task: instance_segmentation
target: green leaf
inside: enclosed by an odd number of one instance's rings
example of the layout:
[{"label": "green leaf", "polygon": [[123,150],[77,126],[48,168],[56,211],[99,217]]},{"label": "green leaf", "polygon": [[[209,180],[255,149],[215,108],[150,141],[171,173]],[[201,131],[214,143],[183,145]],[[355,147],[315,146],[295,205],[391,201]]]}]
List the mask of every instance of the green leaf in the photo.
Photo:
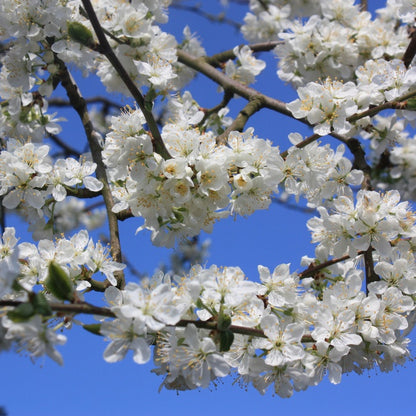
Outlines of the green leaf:
[{"label": "green leaf", "polygon": [[19,283],[17,279],[16,278],[13,282],[12,287],[13,291],[18,292],[23,291],[25,290],[23,286]]},{"label": "green leaf", "polygon": [[217,324],[217,328],[221,331],[227,330],[231,325],[232,321],[230,316],[228,315],[226,315],[221,312],[218,317]]},{"label": "green leaf", "polygon": [[31,317],[35,315],[35,310],[34,306],[30,303],[22,303],[16,307],[12,310],[7,313],[8,317],[14,322],[24,322],[28,321]]},{"label": "green leaf", "polygon": [[88,28],[82,24],[76,21],[72,21],[67,23],[68,29],[68,33],[71,39],[85,46],[90,47],[94,45],[94,41],[92,32]]},{"label": "green leaf", "polygon": [[95,324],[85,324],[84,323],[83,328],[89,332],[90,332],[96,335],[102,335],[100,332],[101,326],[102,325],[97,323]]},{"label": "green leaf", "polygon": [[407,100],[407,109],[410,110],[416,110],[416,97],[413,97]]},{"label": "green leaf", "polygon": [[74,300],[74,288],[72,282],[65,272],[59,265],[52,261],[49,265],[48,276],[44,283],[45,288],[57,298],[61,300],[67,300],[71,301]]},{"label": "green leaf", "polygon": [[229,351],[234,340],[234,334],[231,330],[227,329],[228,330],[222,331],[220,333],[220,350],[221,352],[225,352]]},{"label": "green leaf", "polygon": [[52,310],[46,298],[43,293],[36,293],[31,302],[34,308],[36,313],[41,315],[44,316],[51,316],[52,314]]}]

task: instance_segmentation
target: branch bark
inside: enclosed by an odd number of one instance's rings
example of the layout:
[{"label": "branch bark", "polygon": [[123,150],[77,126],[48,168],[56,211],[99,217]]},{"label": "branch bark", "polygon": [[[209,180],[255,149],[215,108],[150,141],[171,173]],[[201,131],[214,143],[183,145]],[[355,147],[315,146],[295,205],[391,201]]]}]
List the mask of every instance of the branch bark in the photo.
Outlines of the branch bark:
[{"label": "branch bark", "polygon": [[104,32],[100,24],[90,1],[91,0],[82,0],[85,10],[97,36],[100,46],[99,51],[106,56],[138,104],[145,118],[151,134],[155,152],[161,155],[165,159],[170,159],[171,157],[162,139],[156,122],[151,111],[146,108],[145,101],[143,96],[115,54],[108,42]]},{"label": "branch bark", "polygon": [[[101,148],[94,130],[91,120],[90,120],[86,103],[77,85],[62,60],[55,56],[55,61],[60,69],[59,74],[62,85],[66,91],[71,104],[78,114],[82,122],[90,148],[93,160],[97,164],[96,173],[97,179],[103,183],[103,188],[101,192],[105,202],[109,226],[111,246],[111,253],[115,261],[122,262],[122,255],[119,234],[118,221],[116,216],[112,211],[114,204],[104,164],[101,155]],[[118,271],[115,275],[119,287],[123,287],[125,283],[123,271]]]}]

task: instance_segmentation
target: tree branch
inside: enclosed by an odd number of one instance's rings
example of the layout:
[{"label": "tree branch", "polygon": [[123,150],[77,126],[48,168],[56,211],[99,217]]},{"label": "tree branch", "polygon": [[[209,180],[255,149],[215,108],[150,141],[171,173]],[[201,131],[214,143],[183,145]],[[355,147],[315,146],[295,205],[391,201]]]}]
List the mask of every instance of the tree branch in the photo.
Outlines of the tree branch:
[{"label": "tree branch", "polygon": [[261,109],[263,105],[263,100],[261,96],[256,96],[249,101],[244,108],[240,111],[238,115],[228,128],[221,134],[216,138],[217,144],[226,144],[227,142],[228,136],[231,131],[242,131],[249,118],[255,113]]},{"label": "tree branch", "polygon": [[360,11],[367,11],[368,9],[368,0],[360,0]]},{"label": "tree branch", "polygon": [[215,68],[207,62],[205,57],[196,58],[186,52],[181,50],[177,50],[178,60],[185,65],[205,75],[219,85],[225,90],[231,90],[236,94],[250,101],[254,100],[256,98],[260,98],[263,102],[262,108],[268,108],[293,118],[292,113],[287,108],[285,103],[281,101],[265,95],[252,88],[233,80]]},{"label": "tree branch", "polygon": [[57,136],[57,135],[49,133],[49,138],[57,145],[63,149],[63,152],[65,156],[74,156],[79,159],[81,153],[79,152],[75,149],[70,146]]},{"label": "tree branch", "polygon": [[[48,304],[54,312],[71,315],[72,314],[79,314],[96,315],[113,318],[117,317],[110,309],[93,305],[86,302],[74,303],[57,303],[53,302]],[[211,321],[189,320],[181,320],[172,327],[185,327],[192,324],[201,329],[217,330],[218,326],[217,321]],[[262,330],[254,328],[231,325],[228,329],[232,331],[233,333],[258,337],[266,338],[266,336]],[[0,300],[0,307],[16,307],[23,303],[22,301],[6,300]],[[301,342],[316,342],[311,336],[307,335],[302,337]]]},{"label": "tree branch", "polygon": [[82,2],[99,41],[100,48],[100,52],[106,56],[138,104],[145,118],[150,131],[155,152],[161,155],[165,159],[169,159],[171,157],[162,139],[156,122],[151,111],[147,110],[143,96],[122,65],[109,44],[92,6],[90,0],[82,0]]},{"label": "tree branch", "polygon": [[217,113],[223,108],[227,106],[227,105],[231,100],[234,94],[230,91],[226,90],[225,89],[224,94],[222,101],[219,104],[215,106],[210,109],[201,109],[204,113],[204,117],[198,125],[201,128],[205,122],[212,114]]},{"label": "tree branch", "polygon": [[[323,137],[318,134],[312,134],[312,135],[308,137],[301,142],[296,145],[297,148],[301,148],[305,147],[310,144],[317,140],[321,137]],[[283,159],[285,159],[288,155],[288,149],[280,154]]]},{"label": "tree branch", "polygon": [[[116,216],[112,211],[114,204],[113,199],[108,181],[104,164],[102,160],[101,151],[102,150],[95,134],[91,120],[90,120],[86,103],[79,90],[77,85],[63,62],[55,55],[55,61],[60,68],[59,75],[62,85],[66,91],[71,104],[78,114],[81,119],[87,138],[90,148],[93,160],[97,164],[96,173],[97,179],[103,183],[103,188],[101,192],[105,202],[109,224],[111,247],[111,253],[115,261],[122,262],[122,256],[119,236],[118,221]],[[124,275],[122,271],[117,271],[115,276],[120,287],[124,287]]]},{"label": "tree branch", "polygon": [[409,67],[416,53],[416,28],[412,27],[408,29],[408,30],[410,41],[408,46],[402,58],[403,61],[407,69]]},{"label": "tree branch", "polygon": [[406,102],[407,100],[416,96],[416,90],[412,91],[404,94],[392,100],[371,108],[362,112],[354,114],[345,119],[349,122],[354,122],[365,117],[371,117],[386,109],[406,109]]},{"label": "tree branch", "polygon": [[373,253],[373,247],[372,249],[371,244],[368,249],[365,251],[364,256],[365,271],[366,281],[366,293],[368,296],[368,285],[373,282],[379,281],[381,279],[380,278],[376,273],[374,269],[374,261],[372,251]]},{"label": "tree branch", "polygon": [[[233,49],[230,49],[211,56],[209,57],[205,57],[205,61],[209,64],[215,67],[219,66],[223,63],[231,59],[233,59],[237,56],[234,53]],[[273,49],[278,45],[284,43],[284,41],[269,41],[271,42],[266,42],[248,45],[253,52],[264,52],[269,51]],[[244,44],[241,44],[240,47],[244,46]]]},{"label": "tree branch", "polygon": [[241,24],[231,19],[227,18],[224,12],[217,15],[212,14],[202,10],[200,6],[194,6],[184,5],[173,2],[169,7],[190,12],[195,13],[207,19],[212,22],[221,23],[225,23],[239,30],[241,28]]},{"label": "tree branch", "polygon": [[[104,97],[98,96],[95,97],[85,98],[86,105],[87,104],[94,104],[96,103],[101,104],[106,107],[113,107],[117,109],[124,107],[120,104],[115,102],[108,99]],[[66,107],[71,106],[70,102],[64,99],[60,98],[53,98],[48,100],[48,104],[49,106],[60,107]]]}]

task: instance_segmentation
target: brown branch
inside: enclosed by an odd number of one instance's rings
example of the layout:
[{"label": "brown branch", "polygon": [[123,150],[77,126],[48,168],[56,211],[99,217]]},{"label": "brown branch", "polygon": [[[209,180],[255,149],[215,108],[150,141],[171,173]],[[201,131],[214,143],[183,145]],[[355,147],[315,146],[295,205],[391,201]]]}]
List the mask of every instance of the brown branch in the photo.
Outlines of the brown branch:
[{"label": "brown branch", "polygon": [[273,202],[278,204],[288,209],[301,212],[305,214],[308,214],[316,212],[316,209],[307,207],[303,207],[293,203],[288,202],[287,200],[281,199],[275,196],[271,196],[272,203]]},{"label": "brown branch", "polygon": [[364,150],[359,140],[355,138],[348,138],[345,142],[354,157],[354,160],[352,168],[357,169],[362,171],[364,175],[364,180],[362,185],[362,189],[369,190],[373,189],[371,182],[372,170],[366,160],[366,155]]},{"label": "brown branch", "polygon": [[281,101],[268,96],[252,88],[242,84],[232,79],[209,64],[204,57],[196,58],[186,52],[181,50],[177,50],[178,61],[191,68],[203,74],[219,85],[225,90],[230,90],[249,101],[252,101],[257,98],[260,98],[263,102],[262,108],[268,108],[293,118],[292,113],[287,108],[285,103]]},{"label": "brown branch", "polygon": [[[312,134],[312,135],[306,138],[301,142],[296,145],[295,147],[300,148],[306,147],[308,145],[319,139],[321,136],[318,134]],[[286,150],[279,155],[284,159],[288,156],[288,150]]]},{"label": "brown branch", "polygon": [[410,41],[408,46],[402,58],[402,60],[407,68],[409,67],[416,53],[416,28],[412,27],[411,26],[408,30]]},{"label": "brown branch", "polygon": [[412,91],[404,94],[392,100],[371,108],[360,113],[357,113],[345,119],[349,122],[354,122],[362,118],[367,117],[371,117],[386,109],[406,109],[406,102],[407,100],[416,96],[416,90]]},{"label": "brown branch", "polygon": [[[308,277],[312,277],[317,273],[322,270],[333,265],[346,260],[350,258],[349,254],[344,256],[334,259],[329,260],[325,262],[321,263],[317,265],[313,263],[310,264],[307,269],[300,273],[299,274],[299,278],[302,279]],[[362,251],[357,254],[362,255]]]},{"label": "brown branch", "polygon": [[368,0],[361,0],[360,3],[360,11],[367,11],[368,9]]},{"label": "brown branch", "polygon": [[268,4],[263,0],[257,0],[266,12],[267,10],[268,12]]},{"label": "brown branch", "polygon": [[[51,307],[52,311],[65,314],[83,314],[96,315],[116,318],[114,313],[110,309],[93,305],[86,302],[72,303],[63,303],[53,302],[48,304]],[[17,307],[24,302],[19,301],[9,300],[0,300],[0,307]]]},{"label": "brown branch", "polygon": [[[97,164],[96,173],[97,179],[101,181],[103,185],[102,193],[106,207],[109,226],[111,246],[111,253],[115,261],[122,262],[122,256],[119,236],[118,221],[116,215],[111,211],[114,204],[113,199],[107,177],[106,171],[101,154],[101,148],[89,117],[88,111],[86,103],[79,90],[77,85],[66,67],[65,63],[55,56],[55,61],[59,67],[59,75],[61,83],[65,90],[72,106],[78,114],[82,122],[90,148],[93,160]],[[115,274],[119,288],[124,286],[124,275],[122,271],[117,271]]]},{"label": "brown branch", "polygon": [[132,213],[130,208],[128,208],[116,213],[118,220],[123,221],[129,218],[130,218],[134,217]]},{"label": "brown branch", "polygon": [[[231,59],[233,59],[237,56],[234,53],[233,49],[231,49],[211,56],[212,57],[205,57],[205,61],[209,64],[215,67],[219,66],[223,63]],[[248,45],[253,52],[265,52],[269,51],[273,49],[278,45],[284,43],[284,41],[272,41],[268,42],[265,42]],[[240,47],[244,46],[244,44],[241,44]]]},{"label": "brown branch", "polygon": [[379,281],[381,279],[380,278],[376,273],[374,269],[374,261],[372,251],[373,253],[373,247],[372,249],[371,244],[368,249],[365,251],[364,256],[365,269],[366,283],[366,292],[368,296],[368,285],[373,282]]},{"label": "brown branch", "polygon": [[231,131],[242,131],[249,118],[255,113],[261,109],[263,105],[263,101],[261,96],[256,96],[248,102],[244,108],[240,111],[238,115],[228,128],[221,134],[216,138],[216,143],[220,145],[221,144],[226,144],[227,142],[228,136]]},{"label": "brown branch", "polygon": [[101,191],[98,192],[92,191],[86,188],[79,188],[65,187],[68,196],[71,196],[84,199],[93,198],[97,197],[101,195]]},{"label": "brown branch", "polygon": [[[110,309],[93,305],[86,302],[74,303],[54,303],[49,303],[49,305],[53,311],[63,314],[81,314],[96,315],[113,318],[117,317]],[[201,329],[217,330],[217,321],[181,320],[173,327],[186,327],[187,325],[192,324]],[[231,325],[229,328],[233,333],[258,337],[267,338],[262,330],[254,328]],[[16,307],[23,303],[22,301],[6,300],[0,300],[0,307]],[[316,342],[310,335],[302,336],[301,342]]]},{"label": "brown branch", "polygon": [[[207,57],[202,57],[196,58],[186,52],[181,50],[177,50],[178,61],[198,72],[203,74],[226,90],[231,91],[249,101],[253,101],[258,100],[261,104],[257,111],[263,108],[267,108],[295,119],[292,113],[287,107],[285,103],[279,100],[266,95],[256,90],[230,78],[226,75],[215,68],[206,61]],[[304,118],[297,120],[313,128],[313,125]],[[317,140],[320,136],[315,134],[308,138],[311,142]],[[356,119],[364,117],[366,115],[355,115]],[[343,137],[334,133],[329,134],[335,137]],[[307,142],[299,146],[305,146],[310,143]],[[375,114],[379,111],[381,111],[381,109],[375,112]],[[416,91],[412,94],[416,95]]]},{"label": "brown branch", "polygon": [[64,155],[67,156],[71,155],[77,157],[75,158],[79,158],[81,154],[80,152],[70,146],[61,139],[57,135],[49,133],[49,138],[57,145],[62,148]]},{"label": "brown branch", "polygon": [[204,112],[204,116],[200,123],[198,124],[199,128],[203,128],[202,127],[205,122],[212,114],[217,113],[229,103],[233,96],[233,93],[227,90],[225,92],[224,90],[224,95],[222,101],[217,105],[209,109],[200,109]]},{"label": "brown branch", "polygon": [[105,34],[100,24],[92,6],[90,0],[81,0],[87,13],[90,21],[93,27],[99,42],[99,51],[106,56],[138,104],[145,118],[150,131],[155,152],[161,155],[165,159],[169,159],[171,157],[162,139],[156,122],[151,111],[146,108],[145,99],[115,54],[108,42]]},{"label": "brown branch", "polygon": [[[95,97],[85,98],[85,102],[88,104],[101,104],[106,107],[113,107],[117,109],[119,109],[123,107],[122,105],[108,99],[104,97],[98,96]],[[60,98],[54,98],[48,100],[48,104],[49,106],[60,107],[66,107],[71,106],[70,102],[67,100]]]}]

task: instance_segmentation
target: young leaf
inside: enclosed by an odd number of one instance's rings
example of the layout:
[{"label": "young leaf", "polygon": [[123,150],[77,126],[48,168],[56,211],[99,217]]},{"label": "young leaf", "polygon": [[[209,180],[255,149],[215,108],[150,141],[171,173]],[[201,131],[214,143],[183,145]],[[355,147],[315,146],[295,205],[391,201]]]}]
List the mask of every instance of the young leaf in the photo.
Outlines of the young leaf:
[{"label": "young leaf", "polygon": [[90,47],[94,44],[94,41],[92,33],[87,27],[80,23],[75,21],[71,21],[73,22],[68,22],[68,33],[71,39],[85,46]]},{"label": "young leaf", "polygon": [[41,315],[44,316],[51,316],[52,314],[52,310],[46,298],[43,293],[36,293],[31,302],[34,308],[36,313]]},{"label": "young leaf", "polygon": [[31,303],[22,303],[16,307],[12,310],[7,313],[7,315],[12,321],[17,323],[19,322],[23,322],[28,321],[31,317],[35,315],[35,309]]},{"label": "young leaf", "polygon": [[45,288],[57,298],[61,300],[67,300],[72,301],[74,298],[74,290],[73,285],[71,281],[63,269],[59,265],[52,261],[49,265],[49,270],[48,276],[44,283]]},{"label": "young leaf", "polygon": [[102,324],[98,324],[99,323],[95,324],[85,324],[84,323],[83,328],[89,332],[90,332],[96,335],[103,335],[100,333],[101,325]]},{"label": "young leaf", "polygon": [[231,330],[227,329],[228,330],[222,331],[220,333],[220,350],[221,352],[225,352],[229,351],[232,344],[234,340],[234,334]]}]

